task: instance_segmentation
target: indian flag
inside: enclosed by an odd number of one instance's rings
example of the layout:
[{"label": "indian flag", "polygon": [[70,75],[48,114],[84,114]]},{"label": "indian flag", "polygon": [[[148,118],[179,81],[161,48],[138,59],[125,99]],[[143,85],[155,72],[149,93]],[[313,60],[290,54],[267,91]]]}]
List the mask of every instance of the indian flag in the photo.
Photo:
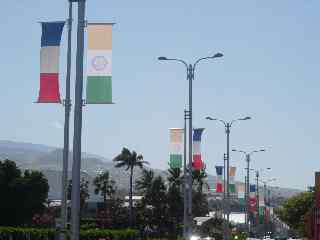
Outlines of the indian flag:
[{"label": "indian flag", "polygon": [[169,165],[171,169],[181,168],[182,167],[183,147],[184,129],[182,128],[171,128],[170,130],[169,128],[170,134],[170,156]]},{"label": "indian flag", "polygon": [[87,28],[88,38],[87,66],[87,75],[86,98],[86,103],[91,104],[112,104],[112,23],[89,23]]},{"label": "indian flag", "polygon": [[235,176],[236,171],[236,167],[232,166],[229,169],[229,178],[230,176],[229,185],[229,190],[231,193],[235,193],[236,191]]}]

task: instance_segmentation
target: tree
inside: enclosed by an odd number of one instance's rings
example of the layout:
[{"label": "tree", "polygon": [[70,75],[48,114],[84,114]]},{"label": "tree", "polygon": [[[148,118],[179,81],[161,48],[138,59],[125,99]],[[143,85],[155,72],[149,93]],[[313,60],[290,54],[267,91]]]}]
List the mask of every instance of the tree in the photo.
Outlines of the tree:
[{"label": "tree", "polygon": [[154,171],[150,169],[151,170],[144,169],[143,168],[142,173],[140,178],[136,180],[136,189],[139,191],[145,196],[150,189],[152,184],[152,182],[154,178]]},{"label": "tree", "polygon": [[168,172],[168,178],[167,178],[171,187],[180,187],[183,181],[183,178],[182,173],[180,168],[175,168],[173,169],[169,169]]},{"label": "tree", "polygon": [[130,152],[130,150],[126,148],[123,148],[120,154],[116,156],[113,160],[116,164],[115,166],[118,168],[125,167],[126,167],[126,171],[130,170],[130,177],[129,186],[130,190],[129,195],[129,216],[130,226],[132,226],[132,211],[133,206],[132,201],[133,181],[133,171],[135,167],[139,167],[140,169],[144,169],[144,164],[148,164],[148,162],[143,160],[143,157],[140,153],[139,155],[134,151]]},{"label": "tree", "polygon": [[4,161],[0,161],[0,187],[1,191],[0,206],[0,225],[13,225],[30,224],[34,215],[38,213],[42,213],[45,208],[45,204],[48,194],[49,188],[48,181],[40,171],[31,171],[27,170],[22,174],[21,170],[16,166],[15,162],[8,160]]},{"label": "tree", "polygon": [[290,198],[284,203],[282,207],[277,209],[276,213],[280,219],[284,222],[290,227],[296,231],[302,236],[306,236],[305,225],[305,217],[312,208],[313,208],[314,204],[314,192],[308,191],[310,192],[303,192],[297,195]]},{"label": "tree", "polygon": [[203,189],[203,187],[205,184],[208,189],[208,185],[206,181],[205,180],[207,177],[207,173],[206,175],[205,169],[202,169],[198,170],[194,169],[192,172],[193,181],[193,185],[195,182],[197,189],[197,191],[201,193],[202,193]]},{"label": "tree", "polygon": [[169,169],[168,171],[169,175],[168,175],[167,179],[169,182],[169,187],[167,193],[168,215],[168,217],[170,222],[169,227],[172,228],[168,231],[176,238],[177,236],[180,232],[181,228],[180,228],[183,218],[183,209],[184,205],[182,191],[182,186],[183,178],[182,174],[181,169],[177,168],[178,169]]},{"label": "tree", "polygon": [[160,176],[156,176],[153,180],[150,188],[146,195],[143,197],[142,206],[143,211],[142,215],[142,221],[141,221],[143,225],[149,227],[154,232],[158,234],[157,237],[161,237],[159,235],[165,233],[168,225],[168,208],[167,191],[164,179]]},{"label": "tree", "polygon": [[103,198],[103,200],[105,208],[106,208],[107,196],[108,196],[111,198],[115,193],[116,189],[115,185],[115,181],[111,179],[108,171],[104,171],[103,173],[97,176],[96,177],[93,182],[94,188],[95,186],[94,191],[96,195],[100,193]]},{"label": "tree", "polygon": [[203,223],[201,226],[197,227],[198,229],[199,235],[204,237],[205,236],[213,237],[216,240],[222,240],[223,238],[223,232],[222,225],[223,221],[221,218],[215,217],[214,217]]},{"label": "tree", "polygon": [[193,216],[205,216],[209,213],[209,209],[208,205],[207,196],[201,192],[197,191],[193,191],[192,198],[193,199],[192,210]]},{"label": "tree", "polygon": [[[83,212],[86,202],[86,200],[89,199],[90,196],[89,191],[89,181],[87,180],[83,177],[80,182],[80,213],[84,213]],[[68,200],[71,200],[72,190],[72,180],[69,180],[67,195]]]}]

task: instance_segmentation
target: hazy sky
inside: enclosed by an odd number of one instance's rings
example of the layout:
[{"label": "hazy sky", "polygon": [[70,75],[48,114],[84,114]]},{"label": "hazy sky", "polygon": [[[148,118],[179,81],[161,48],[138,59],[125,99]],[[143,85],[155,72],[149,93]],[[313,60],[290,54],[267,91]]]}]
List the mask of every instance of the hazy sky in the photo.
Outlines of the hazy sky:
[{"label": "hazy sky", "polygon": [[[183,127],[183,111],[187,104],[187,86],[185,68],[177,63],[156,61],[158,56],[177,57],[190,62],[219,51],[226,56],[215,61],[202,62],[197,69],[194,84],[194,126],[206,128],[203,137],[203,155],[210,173],[214,173],[214,165],[221,164],[225,146],[225,136],[223,126],[218,122],[211,122],[203,119],[208,115],[228,120],[249,115],[253,120],[236,123],[231,131],[231,146],[248,151],[263,147],[267,148],[267,152],[252,155],[252,168],[273,168],[264,178],[275,177],[278,185],[304,189],[314,183],[314,171],[319,170],[319,153],[320,117],[318,104],[320,100],[319,63],[320,50],[319,17],[320,2],[315,0],[303,1],[282,0],[256,1],[228,1],[206,0],[199,1],[177,0],[149,1],[145,0],[125,1],[87,0],[87,21],[115,22],[113,40],[113,92],[115,105],[85,106],[83,113],[83,151],[99,154],[107,158],[113,158],[124,146],[142,153],[151,166],[163,169],[167,167],[169,146],[168,141],[168,129],[172,127]],[[64,108],[60,105],[45,105],[35,104],[39,87],[39,56],[41,31],[39,21],[62,20],[67,19],[67,1],[37,0],[2,0],[0,9],[1,45],[1,93],[0,97],[1,111],[0,139],[38,143],[56,146],[63,146]],[[237,153],[231,153],[231,164],[238,167],[237,178],[243,180],[245,163],[244,157]],[[64,95],[66,46],[66,30],[62,40],[61,63],[61,94]]]}]

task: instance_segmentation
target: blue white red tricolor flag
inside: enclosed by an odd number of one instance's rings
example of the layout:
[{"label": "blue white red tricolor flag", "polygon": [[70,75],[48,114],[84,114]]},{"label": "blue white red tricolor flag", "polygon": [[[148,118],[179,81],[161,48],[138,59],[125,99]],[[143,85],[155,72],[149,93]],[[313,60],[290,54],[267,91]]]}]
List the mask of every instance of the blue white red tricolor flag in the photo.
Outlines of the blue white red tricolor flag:
[{"label": "blue white red tricolor flag", "polygon": [[40,59],[40,89],[37,103],[61,103],[59,85],[59,65],[60,45],[62,33],[65,22],[59,22],[41,22],[42,30],[41,42]]},{"label": "blue white red tricolor flag", "polygon": [[201,140],[202,134],[204,130],[204,128],[195,128],[193,134],[193,168],[197,170],[200,170],[204,168],[204,165],[202,161],[201,152]]}]

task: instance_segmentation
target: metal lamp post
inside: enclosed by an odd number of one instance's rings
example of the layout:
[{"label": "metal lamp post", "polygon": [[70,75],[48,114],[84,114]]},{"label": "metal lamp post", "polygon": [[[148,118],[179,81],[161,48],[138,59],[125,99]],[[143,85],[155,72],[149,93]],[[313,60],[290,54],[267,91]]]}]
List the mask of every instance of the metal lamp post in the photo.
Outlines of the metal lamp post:
[{"label": "metal lamp post", "polygon": [[257,205],[256,203],[257,209],[257,226],[259,225],[260,221],[259,216],[260,218],[260,211],[259,213],[260,208],[259,203],[259,181],[260,173],[264,170],[271,170],[271,168],[269,167],[267,168],[256,170],[256,197]]},{"label": "metal lamp post", "polygon": [[66,99],[64,100],[65,112],[64,135],[63,161],[62,176],[61,186],[62,191],[61,196],[61,227],[62,233],[59,238],[62,240],[66,239],[67,223],[68,217],[67,196],[68,174],[68,167],[69,145],[69,130],[70,120],[71,102],[70,95],[71,63],[71,59],[72,25],[72,1],[69,1],[69,14],[67,22],[68,24],[68,36],[67,57],[67,61],[66,84]]},{"label": "metal lamp post", "polygon": [[246,178],[246,191],[245,195],[246,203],[246,223],[248,227],[247,229],[249,235],[249,225],[250,207],[249,199],[250,179],[250,165],[251,155],[254,153],[260,152],[264,152],[267,150],[263,149],[256,150],[249,152],[247,152],[242,150],[232,149],[233,152],[239,152],[244,154],[246,159],[247,165],[246,169],[247,173]]},{"label": "metal lamp post", "polygon": [[194,79],[195,68],[200,61],[205,60],[213,59],[223,57],[223,53],[217,53],[212,56],[211,56],[200,58],[193,63],[195,64],[189,64],[185,61],[180,59],[163,57],[158,57],[158,60],[163,61],[174,61],[179,62],[185,65],[187,72],[187,79],[189,82],[189,111],[188,109],[189,116],[188,114],[189,120],[189,126],[188,135],[189,139],[188,144],[188,156],[189,160],[188,165],[189,165],[188,170],[188,184],[187,186],[185,182],[185,187],[188,187],[188,221],[184,223],[184,227],[188,226],[187,227],[184,232],[186,232],[189,236],[192,232],[192,152],[192,142],[193,144],[192,137],[193,130],[192,123],[192,82]]},{"label": "metal lamp post", "polygon": [[78,15],[77,38],[76,68],[75,96],[74,117],[74,126],[73,149],[73,155],[72,178],[72,192],[71,199],[72,203],[71,210],[71,222],[72,220],[71,229],[71,240],[79,240],[80,234],[80,180],[81,158],[81,148],[82,126],[82,110],[83,102],[82,98],[83,90],[83,66],[84,44],[84,38],[85,16],[85,10],[86,0],[78,0]]},{"label": "metal lamp post", "polygon": [[[276,180],[276,178],[271,178],[273,179],[269,179],[262,181],[264,180],[260,180],[261,183],[263,183],[264,193],[264,197],[265,209],[264,213],[266,213],[267,204],[269,201],[268,197],[267,196],[267,184]],[[264,221],[264,234],[266,237],[267,233],[267,220],[265,216]]]},{"label": "metal lamp post", "polygon": [[234,122],[235,123],[237,121],[249,120],[252,118],[250,117],[246,117],[233,120],[229,122],[217,118],[207,117],[206,118],[207,120],[218,121],[222,123],[224,125],[227,138],[227,151],[226,156],[227,164],[226,169],[227,177],[227,181],[226,185],[227,185],[226,203],[227,220],[227,224],[224,224],[224,239],[227,240],[229,239],[230,233],[229,225],[230,205],[230,198],[229,179],[229,173],[230,153],[230,143],[229,139],[230,135],[230,130]]}]

